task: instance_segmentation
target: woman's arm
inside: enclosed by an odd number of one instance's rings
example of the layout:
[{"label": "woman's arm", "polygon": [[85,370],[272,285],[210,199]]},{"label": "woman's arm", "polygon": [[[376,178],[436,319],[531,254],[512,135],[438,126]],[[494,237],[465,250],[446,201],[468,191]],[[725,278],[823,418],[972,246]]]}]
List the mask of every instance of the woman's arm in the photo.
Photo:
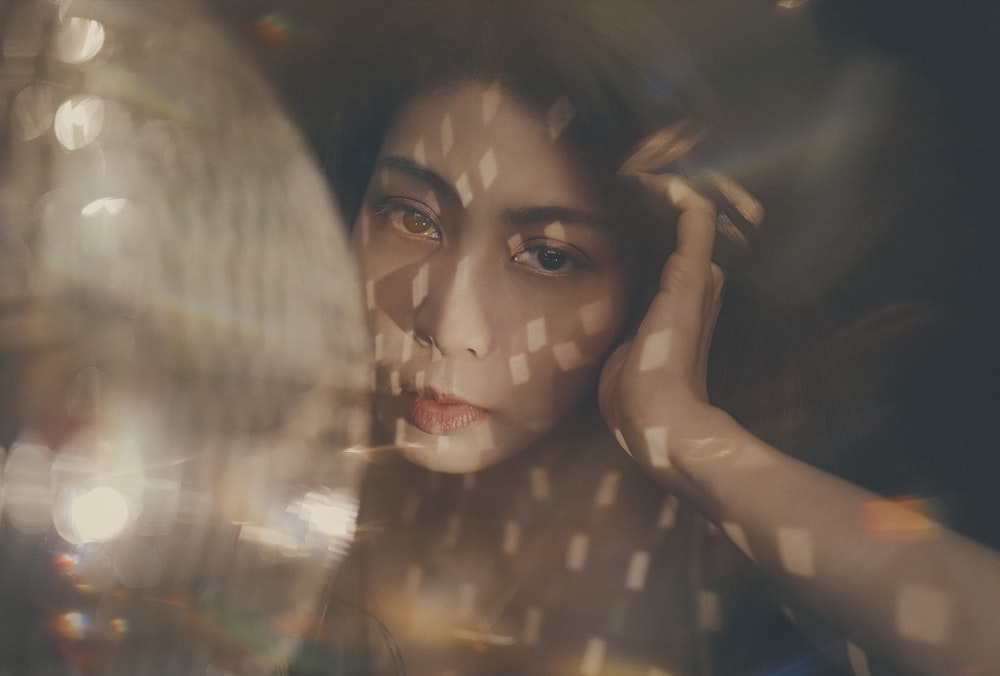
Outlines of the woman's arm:
[{"label": "woman's arm", "polygon": [[669,258],[661,277],[659,290],[634,339],[612,354],[601,378],[601,411],[621,443],[652,476],[691,501],[728,534],[731,539],[779,582],[794,615],[808,625],[811,617],[833,625],[864,650],[910,671],[931,674],[1000,674],[1000,554],[937,525],[908,507],[893,503],[784,454],[752,435],[730,416],[709,404],[706,388],[708,350],[720,303],[724,275],[711,261],[715,224],[715,207],[676,175],[638,175],[649,187],[662,192],[680,210],[677,251]]}]

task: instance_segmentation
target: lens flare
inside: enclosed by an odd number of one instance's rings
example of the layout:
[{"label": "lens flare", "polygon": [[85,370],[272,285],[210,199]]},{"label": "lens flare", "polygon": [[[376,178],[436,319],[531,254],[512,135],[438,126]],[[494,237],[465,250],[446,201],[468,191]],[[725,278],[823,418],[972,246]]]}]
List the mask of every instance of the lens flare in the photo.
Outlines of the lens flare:
[{"label": "lens flare", "polygon": [[93,489],[73,499],[69,508],[70,520],[83,541],[100,542],[114,539],[123,532],[130,516],[129,506],[123,495],[112,487],[102,486]]}]

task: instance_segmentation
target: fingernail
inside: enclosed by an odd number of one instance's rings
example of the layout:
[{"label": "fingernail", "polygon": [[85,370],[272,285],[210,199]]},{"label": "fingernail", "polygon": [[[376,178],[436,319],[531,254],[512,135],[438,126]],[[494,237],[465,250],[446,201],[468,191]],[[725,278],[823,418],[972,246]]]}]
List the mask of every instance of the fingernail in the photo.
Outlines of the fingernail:
[{"label": "fingernail", "polygon": [[722,194],[739,213],[745,219],[755,227],[760,225],[764,218],[764,209],[761,203],[742,186],[724,174],[717,172],[712,172],[709,177]]},{"label": "fingernail", "polygon": [[621,175],[628,176],[662,170],[685,154],[705,136],[705,129],[693,129],[691,124],[685,119],[656,132],[642,141],[623,163],[617,172]]}]

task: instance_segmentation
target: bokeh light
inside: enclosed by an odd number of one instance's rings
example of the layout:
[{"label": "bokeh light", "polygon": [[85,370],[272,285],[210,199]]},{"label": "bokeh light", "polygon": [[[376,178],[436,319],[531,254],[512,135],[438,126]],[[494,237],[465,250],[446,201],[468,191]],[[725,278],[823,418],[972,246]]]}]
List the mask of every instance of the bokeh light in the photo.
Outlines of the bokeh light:
[{"label": "bokeh light", "polygon": [[99,542],[113,539],[123,532],[130,517],[129,505],[122,494],[109,486],[99,486],[72,499],[69,506],[70,519],[83,541],[92,541]]},{"label": "bokeh light", "polygon": [[[0,370],[9,456],[3,466],[0,547],[5,617],[26,616],[0,640],[0,672],[39,673],[273,673],[282,669],[315,619],[326,583],[352,540],[362,457],[350,450],[367,444],[370,364],[361,298],[353,293],[355,272],[333,199],[303,139],[253,66],[198,2],[143,3],[23,1],[3,8],[0,75],[6,114],[0,158],[0,310]],[[270,26],[276,39],[288,28],[275,17]]]}]

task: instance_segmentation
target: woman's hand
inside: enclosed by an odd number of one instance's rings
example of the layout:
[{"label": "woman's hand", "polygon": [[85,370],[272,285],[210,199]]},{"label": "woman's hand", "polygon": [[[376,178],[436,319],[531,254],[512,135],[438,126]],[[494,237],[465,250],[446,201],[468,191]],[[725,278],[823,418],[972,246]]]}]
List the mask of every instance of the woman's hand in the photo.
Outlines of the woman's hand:
[{"label": "woman's hand", "polygon": [[[1000,555],[907,509],[788,456],[757,438],[708,401],[706,382],[709,347],[720,307],[724,274],[711,260],[716,227],[716,208],[678,176],[638,174],[650,189],[658,191],[679,210],[678,245],[662,271],[659,289],[634,338],[614,352],[603,369],[600,386],[600,408],[617,439],[653,477],[690,501],[771,577],[780,596],[806,628],[826,627],[853,637],[848,650],[852,664],[868,664],[862,648],[909,673],[1000,673],[1000,648],[995,640],[1000,630]],[[884,527],[871,521],[873,511],[893,514]],[[897,525],[920,523],[919,537]]]},{"label": "woman's hand", "polygon": [[636,173],[637,178],[651,190],[660,194],[679,211],[677,247],[667,260],[660,277],[659,289],[634,337],[622,345],[611,355],[602,372],[600,386],[600,403],[602,414],[620,442],[654,476],[674,488],[684,489],[685,481],[675,466],[678,456],[695,449],[705,440],[713,438],[713,428],[728,417],[709,403],[706,383],[708,360],[712,336],[720,308],[725,274],[712,260],[716,226],[716,207],[678,175]]}]

